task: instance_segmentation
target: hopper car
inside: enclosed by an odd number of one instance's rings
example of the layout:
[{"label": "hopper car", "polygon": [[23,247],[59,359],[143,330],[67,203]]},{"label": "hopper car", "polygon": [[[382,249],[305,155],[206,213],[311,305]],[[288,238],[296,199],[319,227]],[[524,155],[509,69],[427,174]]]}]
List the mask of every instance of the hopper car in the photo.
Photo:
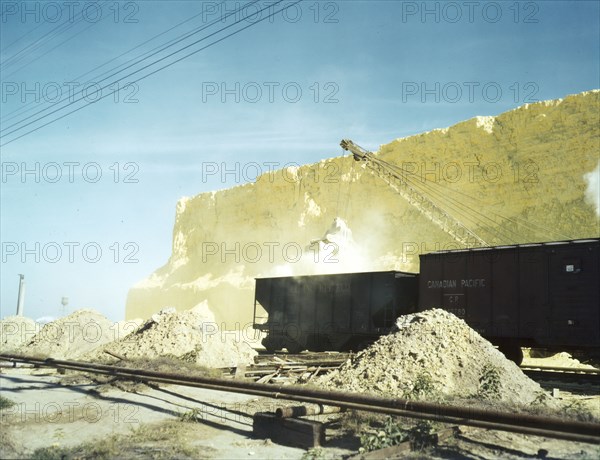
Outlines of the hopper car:
[{"label": "hopper car", "polygon": [[398,316],[434,308],[442,308],[465,320],[467,324],[500,348],[509,359],[519,363],[522,359],[521,347],[531,346],[557,350],[588,350],[597,352],[600,348],[600,238],[501,246],[434,252],[420,255],[420,274],[395,271],[267,278],[256,278],[254,317],[254,327],[266,333],[263,344],[268,351],[287,348],[289,352],[358,349],[391,331]]}]

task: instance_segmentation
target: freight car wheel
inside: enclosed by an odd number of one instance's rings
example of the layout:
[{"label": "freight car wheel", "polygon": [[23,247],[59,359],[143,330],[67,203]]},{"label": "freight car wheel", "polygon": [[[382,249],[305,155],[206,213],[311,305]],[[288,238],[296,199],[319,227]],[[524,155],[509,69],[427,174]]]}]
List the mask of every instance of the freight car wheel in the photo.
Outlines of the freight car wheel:
[{"label": "freight car wheel", "polygon": [[358,352],[367,348],[371,346],[375,341],[375,339],[368,339],[361,338],[355,339],[350,341],[344,345],[343,350],[355,352]]},{"label": "freight car wheel", "polygon": [[293,354],[297,354],[301,352],[306,348],[296,342],[290,341],[285,344],[285,347],[288,351],[288,353]]},{"label": "freight car wheel", "polygon": [[266,337],[262,340],[262,344],[265,348],[267,352],[272,353],[283,348],[283,345],[281,340],[270,338],[272,337]]},{"label": "freight car wheel", "polygon": [[321,352],[333,349],[329,337],[323,334],[311,334],[307,341],[307,349],[313,351]]},{"label": "freight car wheel", "polygon": [[506,342],[501,342],[498,347],[499,351],[503,353],[506,357],[508,359],[514,362],[518,365],[521,365],[523,361],[523,352],[518,342],[508,341]]}]

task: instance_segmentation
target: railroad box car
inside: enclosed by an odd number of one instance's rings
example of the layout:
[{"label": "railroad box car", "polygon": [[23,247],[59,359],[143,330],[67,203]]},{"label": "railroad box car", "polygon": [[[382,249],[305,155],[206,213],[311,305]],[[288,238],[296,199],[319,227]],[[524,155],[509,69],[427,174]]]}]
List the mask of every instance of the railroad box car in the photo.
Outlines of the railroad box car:
[{"label": "railroad box car", "polygon": [[[254,327],[268,333],[262,343],[268,351],[286,347],[291,353],[308,349],[315,351],[352,349],[376,339],[381,335],[389,332],[398,316],[417,311],[417,274],[394,271],[381,272],[357,273],[308,276],[265,278],[256,279],[254,318]],[[268,318],[261,317],[261,311],[266,311]]]},{"label": "railroad box car", "polygon": [[512,359],[519,361],[520,346],[538,346],[559,349],[600,348],[600,239],[581,240],[437,252],[420,255],[419,296],[419,310],[441,307],[464,319],[471,327],[496,344]]}]

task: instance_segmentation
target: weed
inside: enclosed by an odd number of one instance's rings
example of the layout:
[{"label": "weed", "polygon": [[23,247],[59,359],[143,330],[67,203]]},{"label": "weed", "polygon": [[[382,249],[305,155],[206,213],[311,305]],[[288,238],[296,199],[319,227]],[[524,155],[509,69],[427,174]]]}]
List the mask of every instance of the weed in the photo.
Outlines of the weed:
[{"label": "weed", "polygon": [[0,396],[0,410],[8,409],[16,404],[15,402],[3,396]]},{"label": "weed", "polygon": [[404,397],[408,399],[421,399],[425,397],[430,396],[433,392],[435,388],[431,375],[425,371],[418,374],[413,385],[412,390],[404,392]]},{"label": "weed", "polygon": [[421,420],[414,426],[408,430],[408,438],[410,442],[412,450],[421,450],[434,445],[437,443],[437,436],[435,433],[435,428],[433,423],[429,421]]},{"label": "weed", "polygon": [[380,414],[369,412],[351,410],[341,414],[340,423],[343,429],[351,433],[352,435],[359,436],[363,434],[366,427],[374,426],[383,424],[384,417]]},{"label": "weed", "polygon": [[54,433],[53,438],[57,440],[56,444],[59,445],[59,440],[60,442],[63,438],[64,440],[65,434],[64,429],[60,428],[58,428]]},{"label": "weed", "polygon": [[301,460],[321,460],[326,459],[326,455],[324,449],[320,448],[311,448],[306,452],[302,455]]},{"label": "weed", "polygon": [[501,386],[500,376],[500,372],[498,368],[490,364],[485,364],[482,369],[482,373],[479,379],[479,387],[477,395],[483,399],[499,399]]},{"label": "weed", "polygon": [[72,455],[69,454],[69,450],[63,447],[56,445],[52,445],[54,446],[39,448],[35,450],[31,457],[32,460],[56,460],[71,459]]},{"label": "weed", "polygon": [[425,421],[420,421],[415,425],[407,429],[402,427],[399,421],[396,417],[388,416],[384,422],[383,427],[375,432],[367,432],[361,435],[361,447],[360,452],[367,452],[393,446],[408,441],[412,450],[422,450],[437,443],[436,426],[433,422]]},{"label": "weed", "polygon": [[592,414],[581,400],[574,400],[565,406],[565,411],[567,416],[576,420],[586,422],[595,422],[596,420],[595,416]]},{"label": "weed", "polygon": [[143,425],[127,434],[118,434],[94,441],[88,442],[72,447],[61,447],[56,444],[35,450],[31,457],[36,460],[66,460],[87,458],[100,459],[125,458],[144,458],[155,459],[188,458],[192,459],[205,458],[211,454],[212,448],[204,446],[200,447],[189,444],[192,437],[189,432],[194,428],[180,422],[171,421],[159,423]]},{"label": "weed", "polygon": [[202,416],[202,412],[200,409],[196,408],[191,410],[190,410],[181,414],[180,413],[179,419],[180,421],[185,422],[197,422]]},{"label": "weed", "polygon": [[169,356],[163,356],[151,359],[143,358],[130,358],[125,361],[120,361],[114,365],[149,371],[168,373],[177,373],[189,375],[194,375],[208,377],[222,377],[222,371],[218,369],[209,368],[196,364],[195,361],[191,360],[191,356],[197,352],[193,351],[181,357]]},{"label": "weed", "polygon": [[547,394],[542,391],[538,391],[540,392],[537,392],[535,397],[529,404],[530,407],[535,409],[545,407],[549,398]]},{"label": "weed", "polygon": [[361,444],[363,453],[399,444],[407,439],[407,434],[400,426],[395,418],[389,415],[385,420],[382,429],[375,432],[365,432],[360,437]]}]

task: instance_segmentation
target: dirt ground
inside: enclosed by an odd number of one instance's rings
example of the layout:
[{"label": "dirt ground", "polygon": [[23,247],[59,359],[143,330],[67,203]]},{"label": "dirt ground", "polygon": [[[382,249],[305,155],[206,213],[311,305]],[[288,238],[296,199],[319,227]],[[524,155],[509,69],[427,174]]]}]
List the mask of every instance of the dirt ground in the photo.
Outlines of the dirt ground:
[{"label": "dirt ground", "polygon": [[201,448],[206,458],[263,458],[267,459],[300,458],[305,451],[252,438],[252,418],[246,414],[261,410],[270,410],[252,396],[179,386],[167,386],[159,388],[145,388],[144,393],[133,393],[113,388],[98,393],[98,385],[87,383],[75,384],[66,386],[59,383],[62,377],[52,370],[39,370],[33,371],[4,369],[0,377],[0,394],[18,404],[3,411],[1,458],[27,458],[38,448],[54,445],[71,447],[90,440],[101,439],[114,434],[127,434],[145,424],[180,420],[193,413],[202,423],[185,424],[193,427],[194,444]]},{"label": "dirt ground", "polygon": [[[39,448],[71,448],[91,441],[110,444],[104,458],[178,458],[271,459],[346,458],[356,454],[359,446],[357,437],[340,437],[335,422],[328,431],[328,441],[325,448],[308,452],[304,449],[285,446],[252,436],[252,414],[257,411],[272,411],[281,404],[277,401],[261,399],[246,395],[179,386],[141,387],[130,386],[127,392],[112,385],[99,385],[74,373],[65,377],[49,369],[4,368],[0,374],[0,395],[13,401],[15,405],[2,411],[0,458],[29,458]],[[549,452],[547,458],[600,458],[600,448],[595,446],[465,427],[461,427],[461,435],[443,442],[435,451],[424,452],[425,458],[512,458],[535,457],[541,449]],[[43,455],[38,458],[60,458],[60,456]],[[569,396],[589,400],[590,396]],[[594,404],[599,404],[600,398],[594,397]],[[93,457],[102,457],[98,450]],[[411,459],[420,456],[412,452]]]}]

